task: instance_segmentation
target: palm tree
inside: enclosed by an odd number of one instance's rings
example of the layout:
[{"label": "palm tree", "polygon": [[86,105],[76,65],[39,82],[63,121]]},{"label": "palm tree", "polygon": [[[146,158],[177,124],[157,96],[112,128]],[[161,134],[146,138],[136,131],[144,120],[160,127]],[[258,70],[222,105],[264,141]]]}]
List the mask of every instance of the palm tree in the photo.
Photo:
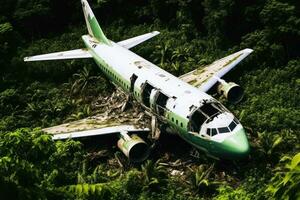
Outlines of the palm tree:
[{"label": "palm tree", "polygon": [[191,180],[190,182],[192,186],[192,187],[196,189],[196,192],[198,192],[202,189],[210,189],[220,184],[220,182],[218,181],[212,181],[211,182],[210,177],[212,170],[213,172],[214,164],[212,165],[206,169],[204,165],[202,165],[198,166],[195,170],[192,170]]},{"label": "palm tree", "polygon": [[71,92],[75,94],[76,93],[80,92],[82,93],[90,83],[92,83],[93,80],[99,79],[99,77],[95,76],[91,76],[90,70],[85,67],[84,67],[82,71],[80,73],[76,73],[72,76],[76,79],[71,88]]},{"label": "palm tree", "polygon": [[167,183],[167,172],[164,166],[160,165],[159,164],[160,160],[154,162],[150,160],[147,160],[145,164],[143,164],[141,170],[143,174],[144,178],[144,189],[148,189],[153,190],[160,188],[159,186]]}]

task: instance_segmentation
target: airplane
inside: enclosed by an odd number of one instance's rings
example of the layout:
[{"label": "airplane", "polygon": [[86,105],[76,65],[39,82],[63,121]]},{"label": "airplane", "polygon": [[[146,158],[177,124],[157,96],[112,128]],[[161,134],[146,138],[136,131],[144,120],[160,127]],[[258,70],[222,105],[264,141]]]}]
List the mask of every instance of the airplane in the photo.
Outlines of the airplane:
[{"label": "airplane", "polygon": [[[159,32],[155,31],[118,42],[114,42],[108,39],[103,32],[87,0],[81,0],[82,7],[88,31],[87,35],[81,36],[86,48],[27,57],[23,58],[25,62],[32,61],[75,59],[92,58],[112,83],[127,94],[129,101],[137,103],[143,107],[145,112],[151,113],[153,125],[151,131],[155,133],[153,138],[159,139],[159,132],[154,130],[157,120],[162,125],[166,125],[171,131],[176,133],[183,139],[197,149],[214,158],[234,160],[244,158],[249,154],[249,143],[244,128],[235,116],[217,100],[206,92],[215,87],[218,94],[225,97],[229,102],[236,103],[240,102],[243,96],[243,89],[235,83],[220,79],[251,53],[252,49],[247,48],[220,59],[205,67],[201,67],[179,77],[173,75],[164,70],[129,50],[133,47],[159,34]],[[53,134],[53,140],[62,139],[88,137],[111,134],[118,134],[118,146],[131,161],[138,162],[145,160],[149,155],[149,145],[138,135],[142,132],[150,132],[150,128],[137,127],[136,124],[110,123],[101,122],[101,117],[81,120],[77,123],[69,123],[65,125],[44,129],[44,131]]]}]

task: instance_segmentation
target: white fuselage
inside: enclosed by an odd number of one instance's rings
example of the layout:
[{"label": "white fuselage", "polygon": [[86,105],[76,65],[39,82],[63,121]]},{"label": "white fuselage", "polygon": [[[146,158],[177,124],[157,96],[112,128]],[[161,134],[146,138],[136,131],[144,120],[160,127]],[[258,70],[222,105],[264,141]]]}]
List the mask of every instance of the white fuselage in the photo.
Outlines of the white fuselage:
[{"label": "white fuselage", "polygon": [[[192,108],[198,108],[207,102],[218,102],[214,98],[207,94],[176,77],[148,61],[140,56],[117,44],[111,41],[111,45],[101,44],[88,35],[83,35],[82,39],[97,63],[103,66],[102,71],[110,78],[114,80],[114,83],[123,88],[127,92],[129,92],[130,80],[131,76],[134,74],[138,77],[134,85],[135,98],[140,99],[140,92],[144,83],[147,82],[157,88],[170,98],[167,100],[166,109],[178,116],[180,116],[188,121],[188,116],[191,114]],[[227,127],[234,117],[230,112],[226,112],[226,120],[222,119],[223,123],[226,122]],[[217,142],[223,142],[225,135],[220,136],[210,137],[210,140],[214,140]],[[218,118],[214,121],[220,121]],[[187,124],[183,125],[187,127]]]}]

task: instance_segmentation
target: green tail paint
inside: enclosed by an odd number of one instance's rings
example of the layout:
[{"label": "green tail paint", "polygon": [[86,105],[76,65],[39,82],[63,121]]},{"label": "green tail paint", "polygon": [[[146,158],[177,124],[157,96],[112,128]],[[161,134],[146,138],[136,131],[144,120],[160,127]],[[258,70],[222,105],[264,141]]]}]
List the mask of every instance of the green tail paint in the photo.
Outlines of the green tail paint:
[{"label": "green tail paint", "polygon": [[85,18],[89,34],[99,41],[100,42],[104,43],[108,45],[110,45],[110,41],[107,39],[102,30],[99,24],[90,7],[87,1],[86,0],[82,0],[82,5]]}]

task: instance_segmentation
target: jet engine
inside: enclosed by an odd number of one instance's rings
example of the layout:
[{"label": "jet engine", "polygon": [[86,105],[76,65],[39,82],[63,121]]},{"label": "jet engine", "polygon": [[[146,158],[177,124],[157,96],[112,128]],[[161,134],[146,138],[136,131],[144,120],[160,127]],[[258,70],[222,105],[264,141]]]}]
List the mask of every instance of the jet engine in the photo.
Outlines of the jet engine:
[{"label": "jet engine", "polygon": [[126,133],[128,132],[121,132],[121,136],[117,144],[120,150],[128,157],[130,161],[135,162],[141,162],[148,158],[149,154],[149,147],[145,141],[138,136],[139,135],[134,134],[130,136]]},{"label": "jet engine", "polygon": [[240,102],[242,99],[244,95],[244,92],[242,88],[237,84],[233,82],[229,82],[229,83],[224,80],[220,79],[219,82],[219,86],[218,84],[217,90],[218,94],[223,96],[230,102],[235,104]]}]

